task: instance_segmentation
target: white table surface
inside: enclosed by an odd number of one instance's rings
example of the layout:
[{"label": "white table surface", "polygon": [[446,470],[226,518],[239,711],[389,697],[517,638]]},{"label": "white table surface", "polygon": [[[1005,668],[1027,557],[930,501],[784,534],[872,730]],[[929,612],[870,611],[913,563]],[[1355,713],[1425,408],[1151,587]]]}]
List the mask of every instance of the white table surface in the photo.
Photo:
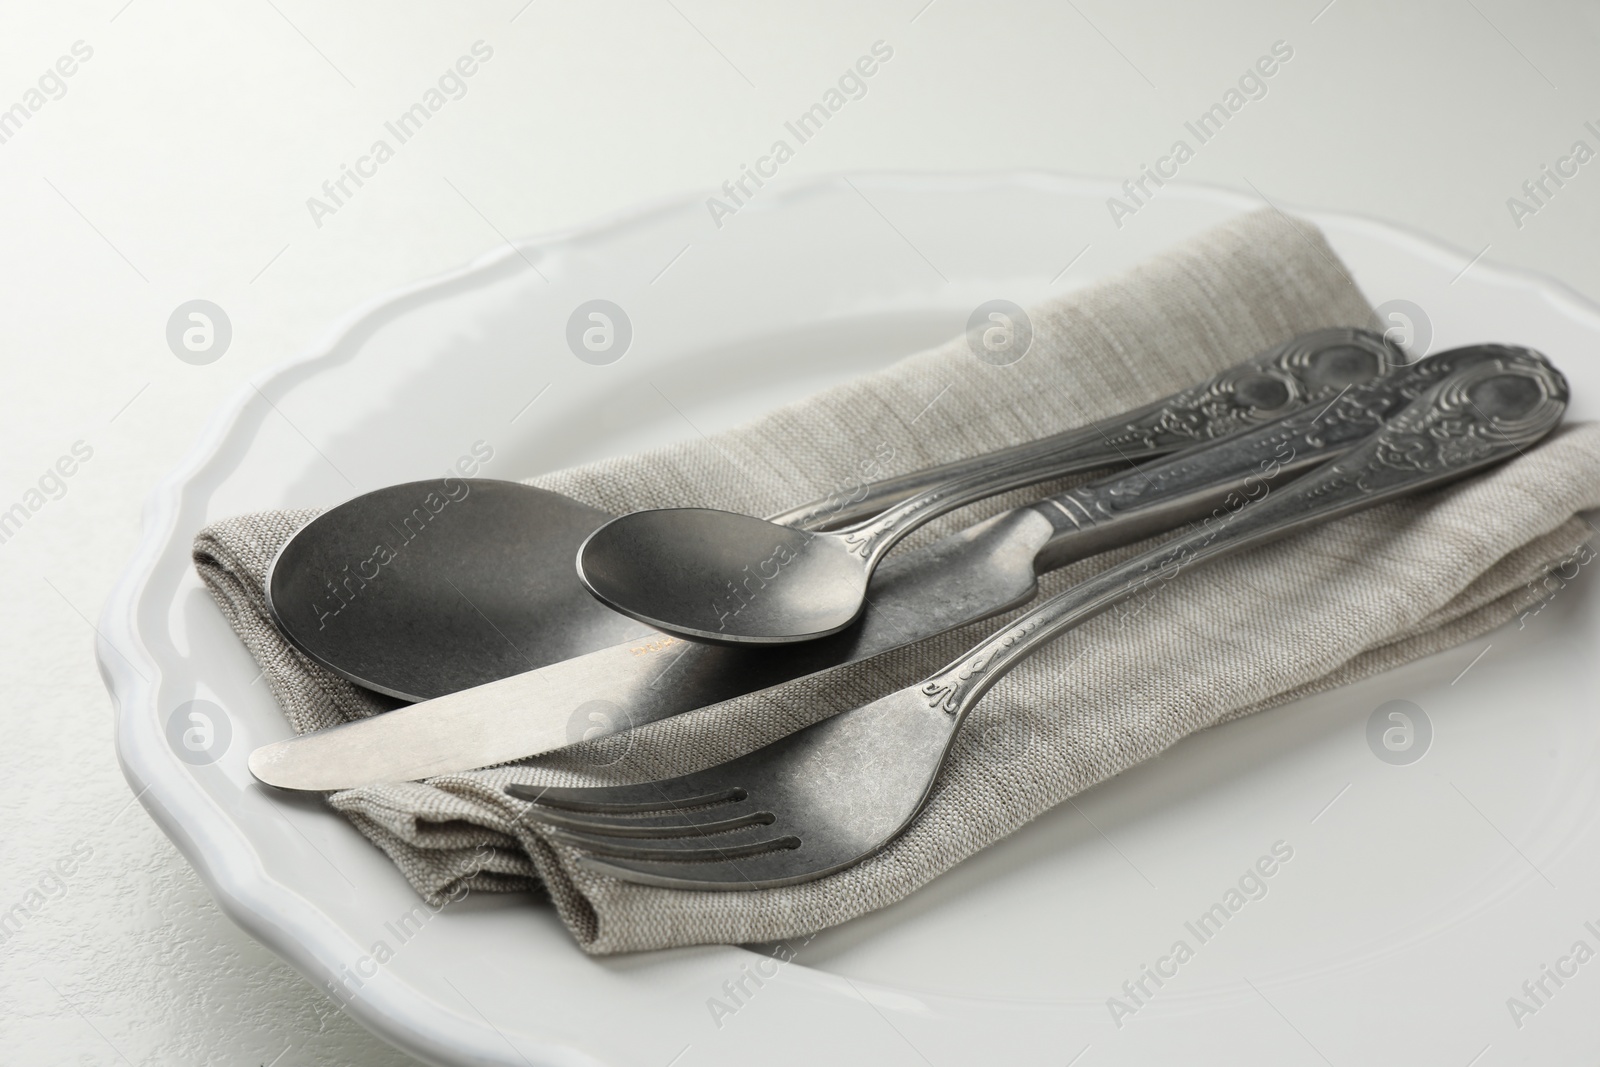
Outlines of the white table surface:
[{"label": "white table surface", "polygon": [[[413,1062],[372,1036],[220,914],[193,873],[131,797],[112,752],[107,698],[92,661],[92,622],[133,549],[148,488],[181,458],[218,402],[276,361],[300,351],[342,310],[393,287],[452,267],[516,237],[573,225],[665,194],[717,186],[763,154],[780,129],[880,39],[895,51],[857,99],[783,167],[776,182],[832,171],[1033,169],[1128,176],[1157,157],[1275,41],[1289,42],[1294,58],[1182,169],[1180,180],[1229,185],[1272,201],[1360,212],[1430,233],[1476,256],[1540,270],[1600,299],[1600,159],[1585,165],[1534,213],[1514,220],[1506,200],[1581,139],[1598,150],[1600,9],[1571,0],[1518,5],[1507,0],[1224,2],[967,3],[963,0],[767,5],[684,1],[311,4],[301,0],[177,4],[167,0],[7,6],[0,16],[0,110],[17,101],[80,40],[93,52],[0,147],[5,387],[0,393],[0,511],[17,502],[79,440],[94,453],[0,550],[0,676],[6,743],[0,747],[0,915],[38,888],[48,892],[16,932],[0,929],[0,1062],[23,1064],[396,1064]],[[319,226],[305,203],[478,40],[494,50],[453,100]],[[221,305],[233,325],[230,349],[209,366],[184,363],[166,345],[166,322],[176,306],[199,297]],[[1592,1014],[1600,993],[1567,993],[1559,1010]],[[76,869],[57,881],[50,869],[76,850]],[[1110,217],[1088,243],[1117,241]]]}]

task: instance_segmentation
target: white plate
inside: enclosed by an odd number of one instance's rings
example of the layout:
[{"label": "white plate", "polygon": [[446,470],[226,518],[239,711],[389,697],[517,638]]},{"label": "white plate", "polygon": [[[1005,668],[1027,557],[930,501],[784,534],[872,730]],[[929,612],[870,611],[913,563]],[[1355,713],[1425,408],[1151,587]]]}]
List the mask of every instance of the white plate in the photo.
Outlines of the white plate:
[{"label": "white plate", "polygon": [[[153,494],[141,549],[106,609],[99,659],[116,703],[118,748],[129,781],[234,919],[324,988],[355,970],[370,971],[347,1006],[368,1027],[424,1059],[443,1064],[816,1062],[846,1054],[862,1063],[1067,1062],[1089,1047],[1082,1063],[1404,1061],[1466,1063],[1487,1046],[1544,1060],[1600,1053],[1587,1017],[1600,990],[1600,962],[1591,962],[1517,1028],[1505,1001],[1580,938],[1600,949],[1597,843],[1596,604],[1585,573],[1526,625],[1363,684],[1206,733],[1047,816],[897,906],[816,937],[776,976],[734,1002],[724,990],[757,956],[719,946],[600,960],[583,957],[543,902],[480,894],[433,917],[403,944],[390,929],[418,900],[388,860],[318,801],[270,795],[253,785],[244,758],[288,728],[188,561],[192,534],[212,519],[259,509],[330,504],[360,491],[441,471],[481,440],[494,447],[485,475],[513,478],[719,428],[957,333],[974,305],[999,295],[1023,304],[1130,264],[1257,203],[1229,192],[1171,186],[1118,232],[1104,207],[1111,182],[1020,174],[952,177],[864,176],[766,192],[717,230],[700,198],[685,198],[572,233],[528,242],[357,309],[308,354],[255,383],[217,415],[189,460]],[[1312,212],[1371,301],[1423,309],[1432,349],[1483,339],[1527,343],[1548,352],[1571,376],[1580,418],[1600,393],[1600,312],[1555,283],[1469,261],[1470,255],[1370,221]],[[596,297],[624,306],[635,336],[622,361],[597,367],[573,358],[563,339],[572,309]],[[1364,739],[1369,713],[1397,697],[1422,706],[1433,727],[1431,751],[1408,767],[1380,762]],[[165,737],[173,711],[194,698],[223,707],[232,741],[214,765],[184,763]],[[1278,840],[1295,852],[1253,901],[1203,946],[1186,927]],[[1183,937],[1196,953],[1119,1028],[1106,1001]],[[381,968],[366,961],[381,940],[394,954]],[[711,997],[739,1010],[714,1019]]]}]

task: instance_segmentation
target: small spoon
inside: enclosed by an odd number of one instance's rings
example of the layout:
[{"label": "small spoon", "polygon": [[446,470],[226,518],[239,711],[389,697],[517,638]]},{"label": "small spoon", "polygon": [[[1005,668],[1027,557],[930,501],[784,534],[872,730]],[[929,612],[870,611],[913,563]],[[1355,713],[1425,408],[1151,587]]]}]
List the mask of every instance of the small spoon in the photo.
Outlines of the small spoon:
[{"label": "small spoon", "polygon": [[[1302,405],[1330,400],[1346,387],[1380,376],[1403,359],[1381,336],[1344,329],[1307,335],[1208,381],[1136,411],[1080,429],[1073,440],[1055,439],[1014,453],[1003,462],[968,471],[900,501],[864,523],[836,533],[797,529],[739,513],[702,508],[660,509],[633,513],[607,522],[585,540],[578,554],[578,574],[591,593],[608,607],[658,628],[693,638],[728,643],[776,644],[817,639],[843,630],[861,614],[870,577],[889,550],[909,533],[942,514],[1003,492],[1068,474],[1118,464],[1132,451],[1173,450],[1195,443],[1197,424],[1218,436]],[[1237,419],[1214,418],[1216,411],[1237,410]]]}]

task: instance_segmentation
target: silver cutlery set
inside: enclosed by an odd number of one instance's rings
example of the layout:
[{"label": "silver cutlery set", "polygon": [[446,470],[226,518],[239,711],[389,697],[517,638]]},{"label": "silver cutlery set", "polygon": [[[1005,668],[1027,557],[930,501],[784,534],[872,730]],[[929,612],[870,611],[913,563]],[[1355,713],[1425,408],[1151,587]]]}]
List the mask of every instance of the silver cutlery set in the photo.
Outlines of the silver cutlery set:
[{"label": "silver cutlery set", "polygon": [[[1536,351],[1500,345],[1465,346],[1409,364],[1401,350],[1369,331],[1341,329],[1308,333],[1170,397],[1110,420],[1012,448],[871,484],[767,519],[702,508],[661,509],[614,517],[560,495],[507,482],[454,478],[387,487],[328,510],[297,533],[274,560],[266,588],[274,620],[300,651],[353,682],[410,702],[376,716],[261,747],[249,759],[257,779],[282,789],[337,790],[477,769],[535,756],[855,662],[1030,604],[1029,609],[926,680],[824,720],[731,761],[676,778],[630,785],[575,788],[508,786],[549,839],[577,848],[582,865],[618,879],[675,889],[746,890],[797,884],[852,866],[883,848],[917,818],[966,718],[994,684],[1030,653],[1093,616],[1204,563],[1473,473],[1533,446],[1561,422],[1568,394],[1565,379]],[[893,551],[902,538],[940,515],[1011,490],[1110,467],[1116,472],[909,550]],[[1037,576],[1104,551],[1173,531],[1174,537],[1040,601]],[[595,702],[610,710],[574,735],[573,712]]]}]

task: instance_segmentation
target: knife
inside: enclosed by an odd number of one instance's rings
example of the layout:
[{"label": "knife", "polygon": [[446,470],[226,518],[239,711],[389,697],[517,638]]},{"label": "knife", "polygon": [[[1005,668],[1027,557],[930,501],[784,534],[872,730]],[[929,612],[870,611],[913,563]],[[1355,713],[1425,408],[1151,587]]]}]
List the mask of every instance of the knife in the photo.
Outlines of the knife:
[{"label": "knife", "polygon": [[1039,573],[1233,507],[1269,491],[1271,484],[1322,463],[1353,447],[1440,378],[1467,365],[1521,350],[1486,344],[1439,354],[1391,376],[1347,389],[1321,410],[1302,409],[1249,431],[1203,445],[991,518],[885,564],[870,586],[869,607],[854,627],[826,639],[777,649],[706,644],[664,635],[619,645],[365,719],[267,745],[252,753],[248,767],[261,782],[285,789],[336,790],[464,771],[542,754],[876,655],[1009,610],[1034,598]]}]

